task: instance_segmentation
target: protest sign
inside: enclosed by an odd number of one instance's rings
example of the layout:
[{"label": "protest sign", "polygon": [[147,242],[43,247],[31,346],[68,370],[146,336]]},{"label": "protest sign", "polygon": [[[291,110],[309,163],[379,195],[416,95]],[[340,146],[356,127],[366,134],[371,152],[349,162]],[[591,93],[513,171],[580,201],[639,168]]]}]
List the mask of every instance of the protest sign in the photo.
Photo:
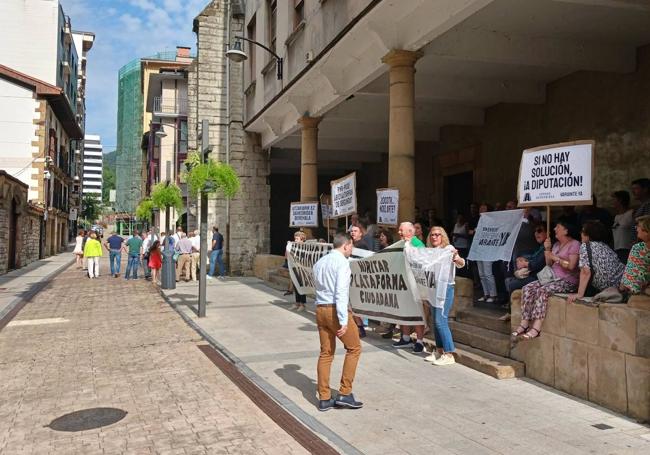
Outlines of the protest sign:
[{"label": "protest sign", "polygon": [[377,224],[383,226],[390,226],[394,227],[398,225],[399,189],[385,188],[376,190],[377,198]]},{"label": "protest sign", "polygon": [[469,254],[467,259],[479,261],[495,261],[502,260],[508,262],[511,260],[512,253],[521,225],[524,211],[520,209],[513,210],[481,213]]},{"label": "protest sign", "polygon": [[592,183],[594,147],[594,141],[577,141],[544,146],[523,151],[520,167],[518,189],[518,196],[519,206],[580,205],[592,205]]},{"label": "protest sign", "polygon": [[417,286],[418,293],[420,298],[427,301],[432,305],[439,308],[443,307],[446,299],[447,289],[451,281],[452,267],[453,267],[452,260],[454,253],[453,247],[441,248],[417,248],[406,244],[404,250],[404,254],[409,271],[412,273]]},{"label": "protest sign", "polygon": [[312,267],[320,258],[329,253],[332,248],[332,244],[313,242],[300,243],[292,242],[288,242],[286,250],[287,252],[287,260],[290,277],[297,291],[301,294],[315,294]]},{"label": "protest sign", "polygon": [[408,270],[403,252],[404,242],[400,241],[379,252],[362,259],[354,260],[350,262],[352,273],[350,289],[350,305],[355,315],[366,317],[374,320],[399,324],[406,324],[413,325],[424,324],[424,317],[421,303],[413,276]]},{"label": "protest sign", "polygon": [[318,202],[308,202],[304,203],[300,202],[292,202],[290,205],[290,227],[318,227]]},{"label": "protest sign", "polygon": [[331,204],[321,203],[321,208],[322,218],[323,222],[326,222],[331,219],[332,215],[332,208]]},{"label": "protest sign", "polygon": [[354,172],[340,179],[331,181],[332,214],[332,218],[336,218],[350,215],[356,212],[356,174]]}]

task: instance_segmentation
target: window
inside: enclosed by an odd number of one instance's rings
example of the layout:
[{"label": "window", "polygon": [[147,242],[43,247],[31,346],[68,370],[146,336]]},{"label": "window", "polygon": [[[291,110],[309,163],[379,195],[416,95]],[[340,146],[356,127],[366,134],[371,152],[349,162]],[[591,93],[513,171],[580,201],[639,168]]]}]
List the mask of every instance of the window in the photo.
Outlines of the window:
[{"label": "window", "polygon": [[273,52],[276,52],[276,46],[277,24],[277,0],[267,0],[268,28],[267,26],[269,47]]},{"label": "window", "polygon": [[[248,62],[249,62],[250,82],[254,81],[256,78],[256,58],[255,60],[256,52],[255,45],[251,43],[247,43],[248,45],[248,53],[249,57]],[[252,40],[256,42],[256,19],[254,15],[247,27],[247,37]]]},{"label": "window", "polygon": [[187,121],[182,120],[180,124],[179,135],[179,154],[187,154],[188,148],[188,136]]},{"label": "window", "polygon": [[304,0],[294,0],[294,25],[293,23],[294,30],[301,24],[304,19]]}]

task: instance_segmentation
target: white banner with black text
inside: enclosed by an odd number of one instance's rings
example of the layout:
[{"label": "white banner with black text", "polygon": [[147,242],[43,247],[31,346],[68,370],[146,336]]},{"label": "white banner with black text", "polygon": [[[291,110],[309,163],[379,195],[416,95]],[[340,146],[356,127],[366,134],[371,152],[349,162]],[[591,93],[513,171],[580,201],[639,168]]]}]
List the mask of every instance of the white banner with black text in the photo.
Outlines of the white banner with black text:
[{"label": "white banner with black text", "polygon": [[468,255],[468,259],[476,261],[496,261],[500,260],[508,262],[511,260],[512,253],[521,225],[523,218],[523,209],[512,210],[481,213],[478,225],[477,225],[471,247]]}]

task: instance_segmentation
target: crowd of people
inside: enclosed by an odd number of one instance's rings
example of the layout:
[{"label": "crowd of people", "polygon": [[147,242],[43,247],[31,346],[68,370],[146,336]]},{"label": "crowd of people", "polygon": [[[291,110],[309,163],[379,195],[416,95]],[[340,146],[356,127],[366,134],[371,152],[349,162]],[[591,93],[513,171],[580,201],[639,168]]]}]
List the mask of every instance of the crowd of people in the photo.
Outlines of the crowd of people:
[{"label": "crowd of people", "polygon": [[[87,270],[87,274],[90,279],[98,278],[100,274],[100,260],[105,249],[109,256],[110,273],[114,278],[119,278],[122,265],[122,253],[127,255],[125,280],[137,280],[140,266],[145,280],[151,280],[155,285],[160,285],[164,250],[169,251],[172,256],[176,281],[196,281],[200,260],[200,234],[198,230],[190,231],[189,235],[185,233],[182,227],[177,227],[176,232],[170,231],[159,236],[155,227],[141,233],[136,228],[130,236],[124,237],[113,231],[109,237],[102,242],[101,234],[93,230],[79,230],[76,238],[74,252],[77,268]],[[207,278],[212,279],[218,271],[217,278],[224,279],[226,271],[223,259],[224,238],[215,225],[213,229],[211,241],[208,245],[209,255],[209,270]]]}]

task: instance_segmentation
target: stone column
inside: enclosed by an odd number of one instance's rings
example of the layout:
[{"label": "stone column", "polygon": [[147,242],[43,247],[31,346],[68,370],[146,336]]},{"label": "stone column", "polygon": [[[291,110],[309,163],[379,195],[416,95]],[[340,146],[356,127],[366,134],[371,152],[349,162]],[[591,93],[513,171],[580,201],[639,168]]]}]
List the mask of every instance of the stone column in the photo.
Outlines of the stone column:
[{"label": "stone column", "polygon": [[[300,202],[318,201],[318,160],[317,156],[318,148],[317,144],[318,136],[318,125],[322,119],[321,117],[310,117],[304,116],[298,122],[302,125],[301,154],[301,173]],[[311,229],[304,229],[308,238],[312,237]]]},{"label": "stone column", "polygon": [[392,188],[398,188],[400,193],[399,210],[399,221],[409,221],[414,222],[415,202],[415,168],[414,164],[415,150],[414,119],[414,86],[415,62],[421,57],[423,53],[401,50],[392,50],[382,58],[382,62],[388,64],[390,68],[389,72],[390,84],[389,94],[390,104],[389,129],[389,153],[388,186]]}]

